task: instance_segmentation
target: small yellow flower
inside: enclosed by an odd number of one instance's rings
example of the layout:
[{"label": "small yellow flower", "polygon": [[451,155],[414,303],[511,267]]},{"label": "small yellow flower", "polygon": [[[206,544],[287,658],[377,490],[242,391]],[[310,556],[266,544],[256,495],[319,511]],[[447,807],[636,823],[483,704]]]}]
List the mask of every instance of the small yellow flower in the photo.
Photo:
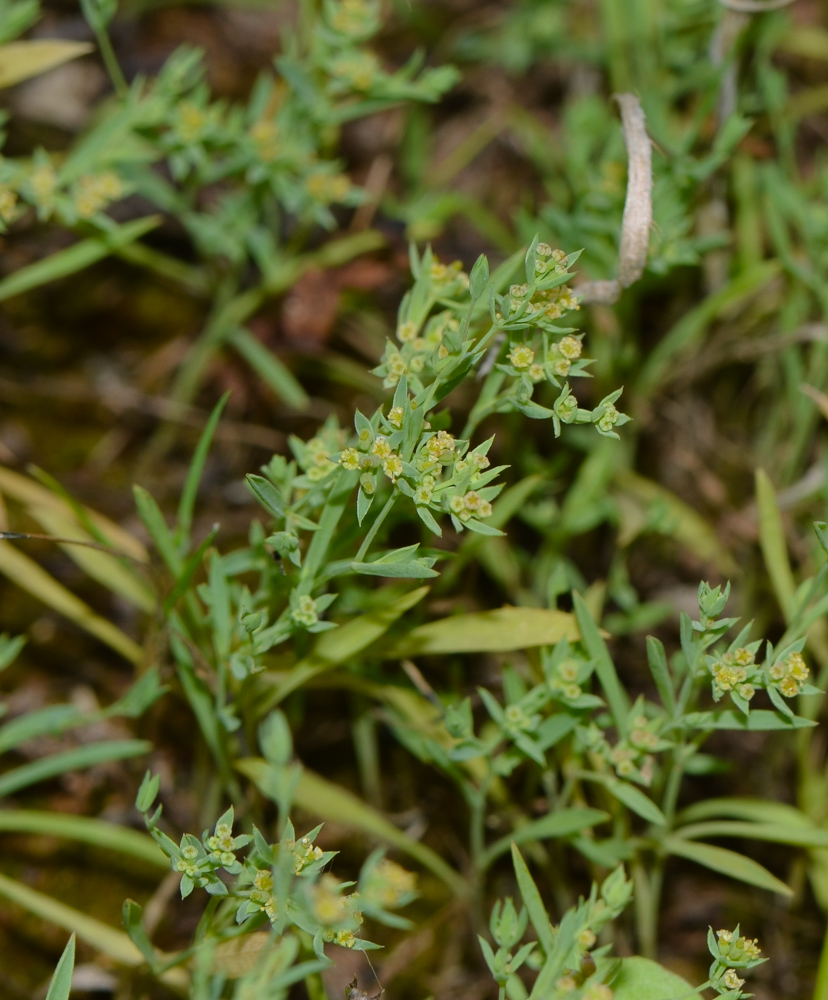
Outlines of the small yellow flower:
[{"label": "small yellow flower", "polygon": [[571,976],[567,975],[558,979],[555,984],[557,990],[562,993],[567,993],[572,992],[577,989],[577,981]]},{"label": "small yellow flower", "polygon": [[344,468],[349,471],[359,470],[361,457],[356,448],[350,447],[344,450],[341,455],[339,461]]},{"label": "small yellow flower", "polygon": [[17,200],[17,194],[5,185],[0,185],[0,218],[4,222],[11,222],[16,214]]},{"label": "small yellow flower", "polygon": [[729,990],[739,990],[744,984],[745,980],[739,977],[735,969],[727,969],[723,977],[723,981]]},{"label": "small yellow flower", "polygon": [[403,472],[403,462],[399,455],[395,454],[391,454],[383,460],[382,465],[383,471],[388,478],[395,482]]},{"label": "small yellow flower", "polygon": [[412,341],[416,338],[418,330],[416,324],[411,321],[401,323],[397,331],[397,337],[399,341],[404,343]]},{"label": "small yellow flower", "polygon": [[449,505],[450,509],[453,513],[458,514],[465,512],[465,505],[463,497],[457,494],[456,494],[450,498]]},{"label": "small yellow flower", "polygon": [[401,429],[404,415],[403,407],[396,406],[391,408],[388,414],[388,422],[396,429]]},{"label": "small yellow flower", "polygon": [[587,952],[596,943],[596,936],[593,931],[588,928],[584,928],[578,935],[577,939],[579,947]]},{"label": "small yellow flower", "polygon": [[787,697],[795,697],[799,692],[800,686],[798,681],[792,676],[787,676],[782,679],[778,685],[781,693]]},{"label": "small yellow flower", "polygon": [[754,697],[756,690],[754,686],[748,683],[739,686],[737,689],[738,694],[747,701],[749,701]]},{"label": "small yellow flower", "polygon": [[545,372],[543,368],[540,364],[535,363],[531,365],[528,371],[528,375],[533,382],[541,382],[545,377]]},{"label": "small yellow flower", "polygon": [[375,477],[369,473],[364,473],[360,478],[360,486],[363,492],[364,493],[369,496],[373,495],[375,491],[376,485]]},{"label": "small yellow flower", "polygon": [[573,336],[565,336],[558,345],[558,350],[563,357],[571,361],[581,357],[582,347],[580,340]]},{"label": "small yellow flower", "polygon": [[371,449],[371,453],[382,459],[390,455],[392,451],[391,447],[388,443],[387,439],[382,435],[377,435]]},{"label": "small yellow flower", "polygon": [[414,503],[420,505],[426,505],[432,502],[433,496],[433,490],[429,487],[425,485],[422,485],[414,491]]},{"label": "small yellow flower", "polygon": [[535,355],[533,350],[527,345],[523,344],[519,344],[512,347],[511,351],[509,352],[508,357],[514,367],[519,370],[528,369],[533,364]]},{"label": "small yellow flower", "polygon": [[555,374],[562,377],[566,377],[569,373],[571,368],[571,361],[565,358],[561,357],[554,361],[552,367]]}]

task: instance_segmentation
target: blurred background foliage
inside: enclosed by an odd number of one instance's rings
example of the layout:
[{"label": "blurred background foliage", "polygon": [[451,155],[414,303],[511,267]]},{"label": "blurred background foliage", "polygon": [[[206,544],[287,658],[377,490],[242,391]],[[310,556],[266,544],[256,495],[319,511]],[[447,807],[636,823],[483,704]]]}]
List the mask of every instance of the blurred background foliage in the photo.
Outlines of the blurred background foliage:
[{"label": "blurred background foliage", "polygon": [[[799,0],[776,12],[746,13],[713,0],[393,0],[376,39],[381,88],[355,111],[328,82],[326,112],[309,124],[300,100],[285,128],[297,145],[294,186],[255,199],[247,160],[214,177],[197,147],[239,151],[231,116],[210,127],[208,98],[251,110],[238,135],[281,86],[302,93],[290,60],[314,58],[327,74],[330,54],[307,30],[314,4],[229,2],[210,5],[133,0],[120,7],[108,29],[126,81],[156,74],[182,43],[203,51],[203,83],[188,63],[169,85],[176,101],[140,120],[140,154],[115,128],[107,58],[91,53],[1,92],[9,115],[0,182],[36,168],[46,149],[65,187],[65,207],[12,212],[0,248],[0,463],[19,474],[34,465],[131,534],[142,535],[129,486],[146,485],[166,511],[177,507],[197,439],[218,397],[231,390],[205,470],[192,534],[202,539],[217,521],[223,550],[246,538],[255,509],[242,477],[286,450],[288,434],[308,438],[332,413],[346,426],[355,406],[370,413],[386,395],[368,369],[378,363],[409,279],[407,243],[431,244],[441,261],[505,260],[535,236],[580,257],[576,269],[582,280],[614,277],[626,183],[626,155],[612,93],[638,93],[654,144],[654,219],[647,272],[614,306],[583,306],[578,316],[595,374],[576,391],[589,407],[621,384],[631,422],[616,443],[574,428],[558,443],[547,424],[511,415],[485,421],[510,482],[525,484],[505,539],[474,537],[444,569],[419,613],[423,618],[509,605],[568,608],[574,586],[611,636],[622,677],[632,692],[648,691],[642,636],[653,631],[673,649],[677,612],[693,607],[698,578],[733,582],[735,609],[773,639],[782,635],[793,589],[823,564],[810,522],[828,517],[828,295],[828,6],[821,0]],[[13,748],[15,764],[109,740],[116,744],[16,798],[20,805],[135,824],[136,736],[152,741],[151,765],[168,786],[168,812],[183,830],[199,826],[211,765],[176,699],[160,702],[134,727],[112,708],[131,685],[135,643],[154,642],[142,621],[149,599],[128,579],[115,592],[54,545],[33,541],[17,547],[86,604],[86,611],[31,596],[43,584],[1,544],[0,627],[30,642],[0,680],[12,715],[67,702],[91,727],[66,726]],[[297,692],[286,705],[300,758],[319,773],[361,794],[400,827],[447,856],[458,855],[456,792],[402,749],[362,695],[321,688]],[[806,862],[762,845],[750,851],[795,888],[790,903],[675,865],[663,916],[661,958],[694,980],[708,928],[750,908],[772,963],[761,968],[757,996],[810,996],[821,946],[828,891],[813,893]],[[49,837],[38,837],[3,832],[4,872],[115,925],[124,895],[153,900],[170,948],[190,935],[195,910],[169,908],[152,866]],[[690,779],[697,794],[755,796],[797,803],[820,824],[828,815],[823,736],[797,751],[774,733],[721,734],[711,742],[708,773]],[[424,880],[419,933],[383,960],[382,985],[401,996],[484,996],[490,988],[466,924]],[[4,903],[0,911],[0,987],[7,996],[31,996],[46,981],[65,942],[61,931]],[[16,529],[65,534],[66,510],[15,477],[0,469],[0,520]],[[134,156],[106,218],[78,211],[78,182],[91,137],[104,135],[115,167]],[[482,681],[497,688],[502,656],[426,658],[424,683],[460,696]],[[46,2],[30,37],[94,43],[96,35],[73,2]],[[90,986],[143,997],[139,982],[87,967]],[[345,825],[328,824],[325,843],[357,858],[362,844]],[[173,145],[157,122],[180,111],[184,89],[193,110]],[[764,468],[774,501],[756,503],[755,470]],[[280,54],[274,91],[255,81]],[[826,667],[828,638],[815,635],[811,652]],[[9,40],[36,21],[34,9],[6,31]],[[308,189],[303,155],[324,180]]]}]

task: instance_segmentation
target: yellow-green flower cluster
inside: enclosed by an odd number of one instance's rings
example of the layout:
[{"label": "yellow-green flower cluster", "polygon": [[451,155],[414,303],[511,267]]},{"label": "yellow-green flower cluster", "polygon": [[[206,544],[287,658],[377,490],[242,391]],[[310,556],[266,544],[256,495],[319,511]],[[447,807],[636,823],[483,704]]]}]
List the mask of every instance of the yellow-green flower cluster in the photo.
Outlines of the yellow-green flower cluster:
[{"label": "yellow-green flower cluster", "polygon": [[301,595],[297,601],[297,605],[291,612],[291,617],[296,624],[306,628],[310,628],[318,623],[318,610],[316,602],[308,595]]},{"label": "yellow-green flower cluster", "polygon": [[748,648],[740,647],[731,652],[727,652],[710,663],[710,669],[713,679],[713,697],[717,702],[727,692],[736,691],[738,695],[746,701],[751,701],[756,691],[755,681],[758,671],[755,665],[755,653]]},{"label": "yellow-green flower cluster", "polygon": [[809,670],[801,653],[795,650],[782,660],[776,662],[769,670],[770,677],[784,696],[789,698],[798,695],[809,676]]},{"label": "yellow-green flower cluster", "polygon": [[78,216],[82,218],[90,218],[105,208],[112,202],[123,196],[124,186],[117,174],[111,171],[107,171],[99,174],[90,174],[82,176],[76,184],[74,194],[74,206]]},{"label": "yellow-green flower cluster", "polygon": [[714,960],[710,970],[710,986],[720,995],[725,995],[736,998],[743,996],[741,991],[745,981],[737,970],[750,969],[766,961],[761,956],[761,951],[756,940],[741,936],[738,927],[732,931],[724,929],[717,931],[715,936],[711,928],[708,934],[708,946]]},{"label": "yellow-green flower cluster", "polygon": [[353,948],[356,943],[356,932],[364,920],[360,907],[360,897],[358,893],[344,894],[345,886],[333,875],[326,873],[321,878],[318,883],[310,888],[309,892],[312,914],[322,927],[324,940],[344,947]]},{"label": "yellow-green flower cluster", "polygon": [[360,883],[360,891],[367,907],[378,907],[382,909],[396,909],[404,905],[413,898],[416,892],[416,875],[389,859],[383,858],[370,867],[370,871]]}]

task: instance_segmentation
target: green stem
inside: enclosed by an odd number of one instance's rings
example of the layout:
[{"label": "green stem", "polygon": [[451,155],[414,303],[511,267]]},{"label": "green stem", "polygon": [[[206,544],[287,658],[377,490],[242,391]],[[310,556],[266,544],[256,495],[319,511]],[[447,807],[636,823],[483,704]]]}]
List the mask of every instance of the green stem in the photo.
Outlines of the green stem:
[{"label": "green stem", "polygon": [[813,996],[813,1000],[828,1000],[828,925],[822,947]]},{"label": "green stem", "polygon": [[129,89],[126,79],[122,71],[107,31],[103,28],[94,28],[95,33],[102,59],[113,86],[118,99],[125,99]]},{"label": "green stem", "polygon": [[394,505],[397,497],[395,490],[388,499],[386,503],[378,515],[360,547],[355,558],[355,562],[363,562],[366,555],[377,534],[379,529]]},{"label": "green stem", "polygon": [[653,882],[657,882],[660,889],[660,873],[653,872],[652,879],[648,876],[639,857],[633,862],[632,871],[635,887],[634,899],[637,936],[643,956],[653,960],[657,959],[657,914],[654,920],[653,903]]}]

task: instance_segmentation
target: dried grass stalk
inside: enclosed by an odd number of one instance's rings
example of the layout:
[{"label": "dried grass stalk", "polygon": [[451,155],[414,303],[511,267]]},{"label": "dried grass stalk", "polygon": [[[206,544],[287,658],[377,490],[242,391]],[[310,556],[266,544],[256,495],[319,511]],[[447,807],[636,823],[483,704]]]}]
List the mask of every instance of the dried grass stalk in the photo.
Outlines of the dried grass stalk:
[{"label": "dried grass stalk", "polygon": [[623,132],[628,155],[628,177],[619,253],[618,279],[588,282],[577,289],[582,302],[589,303],[611,304],[617,301],[620,291],[641,278],[646,263],[650,229],[652,222],[652,151],[651,142],[646,130],[645,117],[639,100],[633,93],[615,95],[621,111]]}]

